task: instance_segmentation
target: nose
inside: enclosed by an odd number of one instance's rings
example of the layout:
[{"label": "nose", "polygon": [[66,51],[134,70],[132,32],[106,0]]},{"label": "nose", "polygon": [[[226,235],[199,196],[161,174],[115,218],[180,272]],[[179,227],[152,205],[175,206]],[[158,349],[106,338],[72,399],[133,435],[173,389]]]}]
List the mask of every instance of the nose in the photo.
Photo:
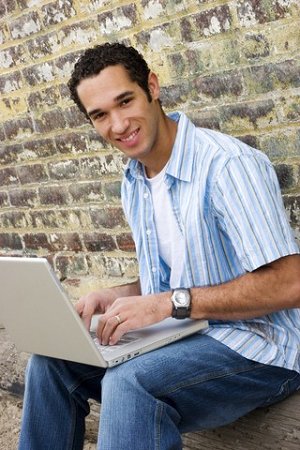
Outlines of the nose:
[{"label": "nose", "polygon": [[119,112],[113,112],[115,113],[111,114],[111,131],[114,133],[120,135],[125,133],[129,125],[129,122],[127,118],[123,117],[123,115]]}]

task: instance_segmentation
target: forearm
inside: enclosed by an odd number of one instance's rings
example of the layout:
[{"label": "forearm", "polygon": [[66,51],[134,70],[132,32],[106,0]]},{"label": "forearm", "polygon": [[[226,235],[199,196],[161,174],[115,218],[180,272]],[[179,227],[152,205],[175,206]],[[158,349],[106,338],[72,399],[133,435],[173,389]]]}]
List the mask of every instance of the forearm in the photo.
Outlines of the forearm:
[{"label": "forearm", "polygon": [[111,294],[114,298],[115,301],[117,298],[134,296],[141,295],[141,291],[139,279],[135,281],[134,282],[109,288],[111,292]]},{"label": "forearm", "polygon": [[251,318],[260,316],[283,309],[300,307],[300,255],[294,255],[280,259],[251,273],[248,273],[232,281],[216,286],[201,288],[191,288],[192,300],[192,305],[191,318],[197,318],[228,320],[235,320]]}]

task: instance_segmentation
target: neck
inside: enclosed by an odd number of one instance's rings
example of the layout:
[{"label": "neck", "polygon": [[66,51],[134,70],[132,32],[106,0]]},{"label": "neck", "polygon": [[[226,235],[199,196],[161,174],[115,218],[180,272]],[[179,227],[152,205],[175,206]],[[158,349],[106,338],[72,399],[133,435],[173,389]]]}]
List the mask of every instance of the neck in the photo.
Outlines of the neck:
[{"label": "neck", "polygon": [[152,178],[160,172],[167,163],[170,157],[175,140],[177,131],[177,123],[171,119],[162,111],[162,117],[159,129],[159,137],[156,146],[157,151],[152,154],[148,161],[141,161],[144,165],[146,173],[148,178]]}]

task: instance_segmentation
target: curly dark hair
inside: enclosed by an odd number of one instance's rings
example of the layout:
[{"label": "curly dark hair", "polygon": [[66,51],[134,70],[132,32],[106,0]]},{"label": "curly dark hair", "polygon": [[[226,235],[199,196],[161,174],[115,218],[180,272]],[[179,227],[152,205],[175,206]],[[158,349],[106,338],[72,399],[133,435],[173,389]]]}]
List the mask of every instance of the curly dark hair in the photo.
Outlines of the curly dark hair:
[{"label": "curly dark hair", "polygon": [[106,43],[86,50],[80,57],[75,65],[70,79],[68,85],[72,99],[83,113],[89,118],[85,109],[80,100],[77,92],[77,88],[81,81],[87,78],[98,75],[102,70],[109,66],[117,65],[121,65],[125,68],[129,75],[131,80],[137,83],[145,92],[150,103],[152,100],[148,84],[148,78],[150,70],[146,62],[140,53],[132,47],[128,47],[119,43]]}]

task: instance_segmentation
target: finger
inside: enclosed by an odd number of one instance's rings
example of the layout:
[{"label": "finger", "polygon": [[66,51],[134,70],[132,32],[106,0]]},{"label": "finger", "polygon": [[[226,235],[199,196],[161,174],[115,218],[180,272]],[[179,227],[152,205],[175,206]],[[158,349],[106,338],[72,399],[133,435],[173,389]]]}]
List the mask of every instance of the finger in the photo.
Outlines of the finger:
[{"label": "finger", "polygon": [[109,345],[114,345],[118,343],[118,342],[123,336],[125,334],[129,331],[127,328],[127,326],[123,324],[117,326],[112,334],[109,339]]},{"label": "finger", "polygon": [[91,294],[88,294],[88,295],[81,298],[80,299],[75,306],[78,313],[81,317],[84,323],[85,326],[89,331],[90,329],[92,317],[95,313],[99,311],[99,305],[95,296]]},{"label": "finger", "polygon": [[82,312],[81,314],[81,318],[85,326],[88,331],[90,330],[91,322],[93,314],[93,310],[87,307],[85,307]]},{"label": "finger", "polygon": [[116,332],[114,331],[122,325],[122,320],[120,316],[121,315],[113,315],[108,317],[102,316],[99,320],[97,332],[97,336],[98,336],[103,346],[104,345],[108,345],[110,342],[111,336]]},{"label": "finger", "polygon": [[85,297],[81,297],[77,303],[75,304],[75,308],[78,314],[81,315],[83,310],[85,299]]},{"label": "finger", "polygon": [[88,302],[87,299],[85,299],[83,305],[82,303],[82,307],[79,308],[79,313],[84,324],[87,330],[90,330],[91,323],[92,317],[93,316],[95,311],[95,307],[93,303]]},{"label": "finger", "polygon": [[109,341],[111,335],[114,331],[114,329],[118,326],[118,322],[113,314],[113,316],[107,316],[103,315],[100,319],[98,323],[97,335],[102,345],[107,345]]}]

